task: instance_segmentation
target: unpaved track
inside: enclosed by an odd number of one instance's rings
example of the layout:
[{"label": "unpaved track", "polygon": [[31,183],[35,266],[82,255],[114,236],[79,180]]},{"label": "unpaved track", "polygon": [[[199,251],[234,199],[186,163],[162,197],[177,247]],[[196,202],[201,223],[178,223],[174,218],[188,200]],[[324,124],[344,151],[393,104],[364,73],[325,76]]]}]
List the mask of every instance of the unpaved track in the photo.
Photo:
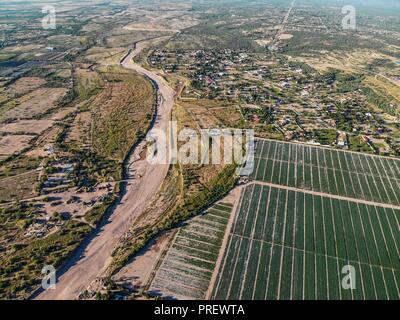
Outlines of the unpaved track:
[{"label": "unpaved track", "polygon": [[[145,159],[141,161],[139,155],[146,143],[142,142],[135,150],[129,159],[128,172],[130,180],[126,187],[126,192],[121,201],[111,214],[108,220],[88,243],[83,245],[83,249],[71,259],[61,272],[57,282],[56,289],[42,292],[36,299],[49,300],[75,299],[84,290],[106,269],[111,260],[111,254],[121,238],[126,232],[134,219],[140,215],[158,191],[167,174],[169,164],[156,165],[148,163]],[[171,111],[174,101],[174,91],[162,77],[135,64],[131,60],[141,51],[143,47],[140,42],[124,59],[121,64],[124,68],[132,70],[151,79],[158,87],[159,102],[156,120],[153,128],[167,131]]]},{"label": "unpaved track", "polygon": [[272,183],[264,182],[255,180],[251,184],[267,186],[269,187],[283,189],[291,191],[303,193],[312,195],[317,196],[325,197],[334,199],[346,201],[362,204],[370,206],[375,206],[387,208],[389,209],[400,210],[400,206],[385,203],[377,202],[355,198],[343,196],[321,192],[304,189],[299,188],[280,185]]},{"label": "unpaved track", "polygon": [[205,295],[205,300],[212,300],[212,295],[217,279],[220,268],[223,261],[225,251],[226,251],[230,235],[231,235],[232,227],[238,213],[238,209],[240,205],[241,193],[243,189],[243,186],[240,186],[233,189],[229,194],[235,199],[234,203],[228,223],[226,227],[224,236],[218,256],[211,279],[209,285],[208,289]]}]

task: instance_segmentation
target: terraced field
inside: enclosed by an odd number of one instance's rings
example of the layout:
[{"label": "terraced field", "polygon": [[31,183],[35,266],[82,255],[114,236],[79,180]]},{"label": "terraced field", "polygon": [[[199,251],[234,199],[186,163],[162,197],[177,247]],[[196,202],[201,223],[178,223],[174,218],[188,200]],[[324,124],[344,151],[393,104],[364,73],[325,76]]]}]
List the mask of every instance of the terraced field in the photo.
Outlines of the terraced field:
[{"label": "terraced field", "polygon": [[206,293],[216,264],[225,232],[232,209],[231,205],[219,203],[214,206],[203,214],[190,220],[184,227],[180,228],[159,267],[148,291],[150,295],[174,299],[204,299]]},{"label": "terraced field", "polygon": [[264,140],[257,140],[254,172],[252,176],[255,180],[320,192],[388,204],[400,205],[400,160],[337,150],[312,146]]},{"label": "terraced field", "polygon": [[[400,275],[400,234],[399,229],[400,211],[378,206],[368,206],[362,203],[340,200],[334,198],[317,196],[306,192],[299,192],[258,184],[251,184],[244,189],[241,205],[232,228],[228,244],[213,294],[214,299],[400,299]],[[354,266],[356,273],[356,290],[346,290],[340,285],[343,278],[342,268],[347,265]]]}]

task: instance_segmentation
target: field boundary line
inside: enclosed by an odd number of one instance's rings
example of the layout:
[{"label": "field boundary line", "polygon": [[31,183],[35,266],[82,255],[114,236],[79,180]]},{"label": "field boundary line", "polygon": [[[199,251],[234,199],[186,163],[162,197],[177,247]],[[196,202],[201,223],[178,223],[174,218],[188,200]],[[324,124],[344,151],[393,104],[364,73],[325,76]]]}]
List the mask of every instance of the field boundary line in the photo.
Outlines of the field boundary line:
[{"label": "field boundary line", "polygon": [[[350,174],[359,175],[363,175],[367,177],[373,177],[377,178],[378,177],[382,178],[383,177],[380,175],[372,174],[367,172],[364,170],[363,172],[346,170],[340,170],[334,167],[320,166],[315,165],[310,163],[303,163],[304,167],[309,167],[312,169],[322,168],[322,169],[337,171]],[[272,159],[274,158],[265,157],[261,157],[256,155],[254,159],[267,161],[269,160],[282,163],[288,163],[288,165],[292,164],[296,164],[299,162],[294,162],[290,160]],[[396,174],[391,177],[385,176],[383,178],[386,178],[392,181],[399,183],[400,179],[396,178]]]},{"label": "field boundary line", "polygon": [[[340,153],[339,155],[339,161],[344,161],[344,164],[347,168],[347,172],[345,173],[351,173],[351,171],[347,157],[346,153],[345,155],[344,153],[343,158],[340,158]],[[353,174],[348,174],[349,177],[351,182],[351,186],[354,194],[355,197],[357,193],[357,189],[355,187],[355,183],[353,179]],[[343,165],[341,168],[343,173]],[[399,201],[395,202],[398,203],[399,203]],[[344,157],[344,160],[343,159]]]},{"label": "field boundary line", "polygon": [[[257,166],[255,171],[254,172],[256,175],[259,171],[259,167],[261,162],[260,160],[262,159],[258,159],[259,161],[257,162]],[[261,154],[260,152],[261,156],[263,154],[264,146],[265,145],[263,141],[261,149]]]},{"label": "field boundary line", "polygon": [[[363,200],[364,199],[366,199],[366,197],[364,191],[364,187],[363,189],[359,174],[357,172],[356,177],[357,175],[358,184],[360,188]],[[356,166],[353,155],[350,155],[350,158],[354,168],[356,168]],[[350,166],[349,167],[350,169]]]},{"label": "field boundary line", "polygon": [[191,233],[198,236],[211,237],[209,238],[219,239],[218,237],[210,234],[205,234],[198,232],[194,230],[183,230],[186,232]]},{"label": "field boundary line", "polygon": [[[385,246],[386,251],[391,265],[392,265],[393,268],[395,268],[393,263],[389,248],[387,244],[386,236],[384,230],[383,230],[381,221],[380,216],[376,207],[377,206],[374,206],[374,210],[379,224],[380,231],[381,231]],[[383,281],[385,286],[386,291],[387,299],[390,300],[390,297],[387,284],[386,281],[386,279],[382,268],[381,267]]]},{"label": "field boundary line", "polygon": [[[387,164],[390,169],[390,170],[394,177],[397,177],[396,172],[393,168],[391,163],[386,158],[385,160]],[[396,179],[395,182],[397,186],[398,187],[393,189],[395,190],[393,190],[396,196],[397,196],[396,189],[399,190],[400,190],[400,181],[399,183]],[[380,159],[383,166],[384,162],[383,159]]]},{"label": "field boundary line", "polygon": [[[342,165],[340,158],[340,154],[337,149],[336,151],[337,157],[337,161],[339,165],[341,178],[343,183],[343,188],[345,191],[345,193],[346,195],[351,194],[348,189],[349,189],[350,186],[347,186],[346,180],[345,179],[343,170]],[[354,189],[353,187],[353,192],[355,195]],[[332,159],[333,161],[333,156]]]},{"label": "field boundary line", "polygon": [[[333,205],[332,198],[329,198],[330,210],[330,212],[332,220],[332,224],[334,235],[335,249],[336,257],[340,256],[339,255],[339,252],[337,238],[336,228],[336,224],[334,210]],[[339,265],[339,261],[340,260],[336,259],[336,269],[338,278],[339,280],[341,275],[340,272]],[[339,287],[339,295],[340,301],[342,298],[342,289],[341,291]]]},{"label": "field boundary line", "polygon": [[331,146],[319,145],[315,145],[307,143],[296,141],[284,141],[265,138],[257,137],[255,137],[255,140],[259,140],[282,143],[298,145],[305,146],[307,146],[315,148],[322,148],[328,150],[336,150],[341,152],[350,153],[361,155],[363,155],[367,157],[379,157],[388,159],[400,162],[400,158],[395,157],[378,155],[374,154],[368,154],[366,153],[349,150],[343,150],[335,148],[329,147]]},{"label": "field boundary line", "polygon": [[[354,238],[357,255],[357,256],[359,263],[359,271],[362,279],[364,279],[363,271],[360,264],[361,263],[360,252],[359,243],[358,245],[357,236],[355,230],[353,216],[352,214],[349,214],[350,219],[351,223],[351,231],[353,235]],[[362,291],[364,301],[366,296],[365,294],[365,290],[364,281],[361,281]],[[351,209],[350,204],[351,203],[347,202],[347,206],[349,211],[349,213],[351,213]],[[357,207],[358,209],[358,205],[357,203]]]},{"label": "field boundary line", "polygon": [[[237,266],[237,264],[240,258],[240,255],[242,246],[243,238],[240,238],[240,243],[238,247],[238,252],[234,260],[233,261],[235,262],[234,265],[232,276],[229,283],[229,288],[227,294],[227,300],[231,293],[232,287],[235,274]],[[245,220],[243,226],[242,232],[244,235],[246,227],[248,219],[251,206],[253,202],[253,196],[255,192],[255,190],[257,186],[253,184],[252,188],[251,195],[249,199],[249,203],[247,208],[246,209],[246,215]],[[260,195],[261,197],[262,186],[259,186],[261,190],[260,191]],[[235,231],[238,225],[235,225]]]},{"label": "field boundary line", "polygon": [[[371,219],[371,213],[369,207],[367,206],[366,208],[367,212],[367,216],[368,220],[371,230],[373,237],[376,250],[380,265],[382,265],[383,261],[382,263],[381,253],[378,246],[375,233]],[[371,264],[371,273],[374,280],[374,285],[375,283],[375,274],[372,269],[373,264],[372,266]],[[378,298],[378,293],[375,287],[376,298]]]},{"label": "field boundary line", "polygon": [[[274,154],[274,158],[272,162],[271,179],[270,179],[272,182],[273,178],[273,177],[275,169],[275,163],[280,160],[277,159],[277,154],[279,146],[279,144],[277,144],[275,148]],[[263,181],[265,181],[265,171],[264,174]],[[266,171],[267,166],[266,164],[265,169]]]},{"label": "field boundary line", "polygon": [[[267,161],[264,167],[264,169],[262,173],[262,178],[260,179],[264,180],[265,175],[267,167],[268,167],[268,163]],[[269,144],[268,147],[267,156],[269,156],[269,154],[271,147],[272,144]],[[265,143],[263,141],[261,153],[262,155],[262,151],[263,153]],[[260,158],[258,163],[260,166],[261,160]],[[260,172],[256,171],[256,175]]]},{"label": "field boundary line", "polygon": [[[350,253],[348,244],[349,238],[348,225],[347,228],[343,218],[344,214],[345,214],[343,208],[344,205],[348,205],[348,203],[346,203],[339,201],[337,205],[339,209],[338,217],[339,215],[338,223],[339,221],[339,226],[343,233],[342,235],[344,240],[343,242],[347,259],[346,260],[348,265],[350,265],[350,261],[355,261],[350,259]],[[354,290],[350,290],[352,300],[354,300]]]},{"label": "field boundary line", "polygon": [[193,225],[201,228],[205,228],[204,229],[216,232],[224,233],[224,231],[223,230],[219,230],[214,228],[207,225],[204,225],[199,222],[200,221],[193,221],[195,220],[191,221],[191,225],[193,226]]},{"label": "field boundary line", "polygon": [[[364,225],[359,204],[357,204],[357,209],[363,234],[363,238],[366,249],[368,260],[370,264],[372,263],[370,249],[367,242],[367,237],[365,231]],[[375,281],[375,279],[373,275],[372,267],[370,265],[370,272],[372,280],[375,297],[376,300],[378,298],[377,293]],[[361,266],[360,264],[360,268],[361,270]]]},{"label": "field boundary line", "polygon": [[322,257],[326,257],[334,259],[348,263],[349,262],[358,263],[362,265],[374,267],[379,268],[390,271],[394,270],[395,271],[400,272],[400,269],[393,268],[380,265],[364,263],[364,262],[344,258],[336,256],[334,256],[323,254],[313,251],[305,250],[301,249],[291,246],[284,245],[282,244],[264,240],[260,239],[253,239],[249,237],[236,234],[233,235],[238,238],[247,239],[251,241],[260,241],[266,244],[268,244],[272,246],[279,246],[283,248],[291,249],[296,251],[301,252],[307,253]]},{"label": "field boundary line", "polygon": [[181,239],[188,240],[196,242],[203,244],[209,245],[214,247],[218,247],[218,246],[212,243],[205,242],[197,239],[191,238],[189,238],[189,239],[184,236],[178,235],[177,238],[179,237]]},{"label": "field boundary line", "polygon": [[320,192],[304,189],[293,187],[285,186],[267,182],[256,181],[252,181],[249,185],[254,184],[265,185],[273,188],[291,190],[289,191],[301,192],[307,194],[340,200],[348,201],[355,203],[360,203],[364,204],[368,206],[376,206],[384,208],[388,208],[398,210],[400,210],[400,206],[389,204],[376,202],[360,199],[356,199],[354,198]]},{"label": "field boundary line", "polygon": [[[203,262],[213,264],[213,261],[208,260],[194,256],[192,255],[179,252],[176,248],[173,252],[175,257],[176,255],[180,257],[186,258],[193,259]],[[171,250],[175,249],[171,247]]]},{"label": "field boundary line", "polygon": [[[384,228],[383,230],[382,223],[380,218],[380,214],[379,214],[377,209],[376,206],[374,208],[375,214],[377,218],[379,225],[380,231],[381,231],[385,246],[385,248],[392,266],[394,266],[390,252],[387,242],[386,237],[387,237],[387,233],[385,233]],[[391,230],[390,226],[389,224],[389,229]],[[397,246],[395,246],[396,248],[397,250]],[[385,212],[386,214],[386,211]]]},{"label": "field boundary line", "polygon": [[[385,176],[383,177],[381,177],[382,183],[385,185],[383,182],[382,178],[385,178],[389,182],[391,190],[389,191],[393,192],[393,194],[396,200],[396,203],[400,203],[399,199],[396,192],[389,175],[388,174],[386,166],[383,164],[382,159],[379,159],[381,167],[382,167],[385,174]],[[375,159],[373,159],[374,164],[379,171],[379,168],[376,162],[375,163]],[[391,170],[390,164],[388,164],[389,169]],[[395,181],[396,183],[397,185],[397,181]],[[392,200],[391,198],[390,200]],[[394,176],[395,178],[395,175]]]},{"label": "field boundary line", "polygon": [[156,279],[158,272],[162,268],[165,263],[170,250],[175,242],[175,241],[179,234],[179,233],[178,229],[175,234],[173,236],[170,242],[165,248],[163,252],[161,253],[160,257],[145,286],[144,287],[143,292],[148,291],[153,287],[155,279]]},{"label": "field boundary line", "polygon": [[[176,283],[176,286],[187,288],[187,289],[197,291],[200,293],[202,293],[202,289],[201,288],[193,287],[183,283],[179,282],[179,283],[180,284]],[[162,286],[158,285],[160,286],[154,286],[154,288],[158,288],[163,289],[164,293],[166,291],[172,292],[173,291],[169,289],[167,285]],[[170,283],[174,284],[170,279],[166,279],[160,276],[158,276],[156,277],[165,283]],[[181,296],[186,296],[183,294],[181,294]],[[174,296],[176,294],[175,292]]]},{"label": "field boundary line", "polygon": [[[372,177],[374,183],[373,184],[375,187],[377,191],[376,195],[377,194],[383,203],[384,199],[383,201],[382,191],[383,191],[382,189],[378,187],[377,181],[377,177],[373,176]],[[368,166],[368,168],[369,172],[373,175],[373,170],[372,172],[371,166],[369,161],[366,161],[366,166]],[[385,187],[382,181],[381,181],[384,188],[384,191],[387,197],[389,198],[387,194],[386,188]],[[365,169],[365,168],[362,162],[361,163],[364,171]],[[359,157],[360,159],[361,161],[361,157]],[[371,195],[373,194],[372,192]]]},{"label": "field boundary line", "polygon": [[388,218],[389,213],[386,211],[386,207],[384,210],[386,214],[385,216],[386,218],[387,223],[391,232],[393,241],[395,245],[397,252],[397,253],[400,258],[400,253],[398,245],[396,241],[396,239],[393,232],[392,226]]},{"label": "field boundary line", "polygon": [[274,217],[273,226],[273,230],[271,239],[272,239],[271,253],[268,265],[268,272],[267,283],[265,292],[264,296],[264,300],[267,300],[268,295],[268,291],[270,282],[271,271],[271,267],[274,250],[274,246],[276,245],[274,242],[276,226],[276,221],[278,216],[278,212],[279,206],[281,199],[281,190],[278,190],[276,204],[275,212]]},{"label": "field boundary line", "polygon": [[[242,297],[244,288],[247,277],[247,272],[251,254],[253,247],[253,241],[251,241],[248,252],[246,258],[246,263],[244,272],[244,276],[243,280],[240,285],[240,289],[239,298],[241,301]],[[259,198],[257,202],[256,213],[252,227],[251,234],[253,238],[255,236],[254,235],[258,218],[260,206],[261,201],[263,193],[263,186],[260,186],[260,191]],[[247,222],[247,220],[245,224],[246,226]]]},{"label": "field boundary line", "polygon": [[168,260],[170,261],[166,261],[166,263],[173,264],[183,268],[189,268],[197,271],[211,274],[213,272],[208,269],[205,269],[192,264],[190,264],[177,260]]},{"label": "field boundary line", "polygon": [[[328,252],[327,247],[326,226],[325,215],[324,202],[322,198],[321,197],[322,221],[323,227],[324,250],[325,254],[329,253]],[[325,258],[325,271],[326,281],[327,298],[329,301],[330,297],[330,288],[329,277],[328,264],[328,260],[327,255]]]},{"label": "field boundary line", "polygon": [[239,213],[239,209],[242,203],[244,196],[244,192],[245,188],[241,186],[236,188],[240,195],[236,200],[232,209],[228,222],[226,226],[225,232],[220,248],[217,260],[215,264],[211,279],[209,285],[208,290],[206,291],[205,300],[211,300],[215,284],[219,273],[219,269],[221,269],[222,261],[226,260],[225,253],[228,254],[226,247],[230,238],[234,221]]},{"label": "field boundary line", "polygon": [[[207,212],[207,215],[213,217],[220,218],[228,221],[230,219],[220,216],[216,215],[211,212]],[[216,222],[217,223],[221,224],[222,223]],[[221,212],[220,210],[219,212]],[[214,220],[213,222],[215,222]]]},{"label": "field boundary line", "polygon": [[[208,283],[209,279],[201,278],[198,276],[193,275],[189,273],[184,273],[183,271],[179,270],[175,270],[171,268],[164,268],[159,271],[162,272],[163,271],[167,273],[172,273],[186,277],[191,278],[195,280],[202,281]],[[162,276],[158,275],[158,276],[160,279],[164,279]],[[175,279],[176,282],[178,283],[182,282]]]},{"label": "field boundary line", "polygon": [[[295,205],[294,212],[293,224],[293,228],[292,237],[293,235],[292,241],[293,245],[296,241],[296,236],[298,208],[297,203],[298,205],[298,193],[296,192],[294,192],[294,201]],[[291,278],[291,283],[290,300],[293,300],[293,293],[295,284],[294,283],[294,279],[295,259],[295,252],[293,249],[292,255],[292,259]],[[296,152],[296,156],[297,158],[297,154]]]},{"label": "field boundary line", "polygon": [[[206,222],[208,222],[203,225],[209,226],[208,225],[207,223],[211,224],[214,227],[221,226],[219,227],[224,227],[227,225],[216,221],[204,219],[196,219],[197,217],[195,218],[189,221],[192,223],[198,224]],[[199,216],[199,218],[203,218],[203,216]]]},{"label": "field boundary line", "polygon": [[[268,196],[266,205],[265,210],[265,215],[263,223],[262,235],[262,239],[264,239],[265,234],[265,230],[268,216],[268,211],[270,204],[271,190],[272,190],[269,186],[268,189]],[[258,258],[258,263],[257,267],[255,280],[254,283],[257,284],[260,266],[260,260],[262,255],[264,243],[261,241],[260,240],[261,247],[260,245],[260,250]],[[255,293],[256,289],[256,284],[253,288],[252,293],[252,300],[254,300]],[[264,190],[264,185],[263,188]]]},{"label": "field boundary line", "polygon": [[192,250],[197,251],[201,253],[214,254],[211,252],[207,251],[192,247],[178,243],[174,243],[174,246],[178,246],[183,248],[187,248]]},{"label": "field boundary line", "polygon": [[[368,178],[367,180],[367,175],[364,175],[364,177],[366,182],[367,188],[368,186],[369,193],[371,197],[372,199],[372,197],[374,193],[373,194]],[[358,156],[360,155],[357,155],[359,162],[364,172],[366,172],[364,168],[363,164],[360,157]],[[381,197],[378,191],[378,196]],[[355,163],[354,160],[353,158],[353,163]],[[365,194],[364,191],[363,193]],[[369,177],[369,174],[368,175]]]},{"label": "field boundary line", "polygon": [[[193,300],[198,299],[202,296],[197,297],[199,296],[190,295],[192,296],[186,295],[184,295],[176,293],[176,290],[175,292],[169,288],[166,287],[166,285],[161,285],[159,286],[155,286],[153,290],[155,291],[164,292],[168,295],[166,296],[171,296],[175,297],[179,300],[186,300],[190,299]],[[160,280],[165,282],[165,280],[161,279]],[[193,289],[194,291],[194,288]]]},{"label": "field boundary line", "polygon": [[[285,242],[286,230],[286,224],[288,208],[288,203],[289,193],[286,189],[285,194],[286,192],[285,203],[284,223],[283,225],[282,244],[286,243]],[[279,277],[278,288],[277,299],[280,300],[281,298],[281,292],[282,278],[282,274],[284,255],[284,250],[282,249],[280,260],[280,270]]]},{"label": "field boundary line", "polygon": [[[387,189],[385,183],[383,181],[381,176],[378,176],[377,179],[378,177],[382,185],[386,196],[389,201],[391,201],[391,200],[387,191]],[[373,172],[370,161],[367,161],[368,167],[372,174]],[[378,192],[381,196],[381,200],[384,201],[380,192],[381,192],[381,189],[377,187],[378,191]],[[373,177],[374,181],[375,181],[375,185],[377,185],[376,181],[375,177]]]}]

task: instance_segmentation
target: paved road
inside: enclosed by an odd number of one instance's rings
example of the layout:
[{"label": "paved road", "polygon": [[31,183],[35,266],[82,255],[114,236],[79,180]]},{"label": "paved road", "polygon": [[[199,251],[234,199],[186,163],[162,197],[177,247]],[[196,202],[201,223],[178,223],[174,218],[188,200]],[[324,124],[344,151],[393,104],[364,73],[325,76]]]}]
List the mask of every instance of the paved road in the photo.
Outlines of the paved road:
[{"label": "paved road", "polygon": [[[51,299],[75,299],[85,289],[104,271],[111,261],[111,254],[114,249],[133,221],[146,207],[157,192],[166,176],[168,169],[168,164],[152,165],[145,160],[141,160],[139,155],[145,145],[145,141],[137,147],[129,160],[129,181],[126,192],[121,202],[110,216],[109,220],[89,242],[83,245],[83,249],[73,257],[61,272],[55,289],[43,292],[35,298],[44,300]],[[171,111],[174,101],[174,91],[162,77],[135,64],[132,60],[141,50],[145,44],[139,43],[125,58],[121,63],[124,68],[133,70],[151,79],[158,86],[159,101],[157,117],[153,128],[167,130]]]}]

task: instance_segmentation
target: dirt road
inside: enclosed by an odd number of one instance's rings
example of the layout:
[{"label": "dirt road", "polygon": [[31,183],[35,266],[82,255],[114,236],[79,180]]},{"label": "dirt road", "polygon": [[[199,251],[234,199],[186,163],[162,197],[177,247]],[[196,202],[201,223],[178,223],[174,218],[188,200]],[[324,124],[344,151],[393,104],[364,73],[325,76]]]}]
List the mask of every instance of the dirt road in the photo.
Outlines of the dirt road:
[{"label": "dirt road", "polygon": [[[142,142],[135,150],[129,160],[128,169],[129,181],[126,188],[126,192],[123,197],[121,203],[117,205],[107,221],[94,236],[83,245],[81,251],[77,253],[63,269],[58,272],[58,278],[56,289],[43,292],[35,298],[40,300],[55,299],[74,299],[94,281],[106,268],[111,260],[110,255],[135,218],[143,211],[157,192],[166,176],[169,166],[165,164],[159,165],[149,164],[146,159],[140,160],[140,154],[146,143]],[[132,70],[151,79],[158,88],[159,102],[157,115],[154,125],[155,129],[167,130],[171,111],[174,101],[174,91],[162,77],[135,64],[132,60],[143,48],[144,44],[140,43],[124,59],[121,64],[124,68]]]}]

